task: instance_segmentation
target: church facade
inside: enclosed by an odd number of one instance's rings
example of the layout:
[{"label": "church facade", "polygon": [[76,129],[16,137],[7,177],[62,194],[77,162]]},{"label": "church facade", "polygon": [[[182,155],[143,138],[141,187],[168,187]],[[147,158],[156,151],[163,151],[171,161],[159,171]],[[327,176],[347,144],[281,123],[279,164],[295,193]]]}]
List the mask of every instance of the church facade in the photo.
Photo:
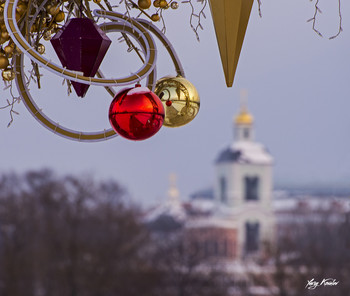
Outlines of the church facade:
[{"label": "church facade", "polygon": [[262,144],[255,141],[254,136],[254,121],[252,116],[245,107],[240,112],[234,119],[234,139],[230,146],[221,152],[216,159],[215,168],[214,197],[213,195],[214,206],[210,214],[190,218],[185,225],[188,230],[201,244],[201,249],[209,256],[225,257],[235,259],[240,259],[261,254],[267,245],[274,245],[275,235],[275,219],[272,205],[273,177],[272,171],[273,165],[273,159]]},{"label": "church facade", "polygon": [[[155,229],[166,229],[165,225],[169,225],[168,230],[185,229],[189,239],[204,256],[209,257],[222,258],[226,260],[238,260],[253,256],[261,255],[266,245],[274,245],[275,235],[275,221],[272,203],[273,179],[272,171],[273,165],[273,159],[262,144],[255,141],[254,136],[254,121],[252,115],[243,107],[238,115],[233,118],[234,137],[231,145],[221,152],[216,159],[215,166],[215,177],[213,193],[207,199],[200,197],[184,203],[179,199],[179,193],[176,188],[174,176],[171,177],[167,201],[149,212],[147,220],[152,222]],[[169,217],[172,217],[174,223],[170,223]]]}]

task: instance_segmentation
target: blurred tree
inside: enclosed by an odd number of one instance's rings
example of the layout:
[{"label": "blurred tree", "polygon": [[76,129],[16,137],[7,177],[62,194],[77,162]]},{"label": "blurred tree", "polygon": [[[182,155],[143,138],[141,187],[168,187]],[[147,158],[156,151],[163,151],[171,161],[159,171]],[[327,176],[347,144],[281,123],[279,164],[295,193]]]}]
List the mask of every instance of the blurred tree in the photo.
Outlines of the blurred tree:
[{"label": "blurred tree", "polygon": [[198,256],[182,238],[170,238],[156,239],[143,223],[140,209],[128,202],[126,192],[115,181],[97,182],[92,177],[57,176],[50,170],[30,171],[22,175],[5,174],[0,177],[0,296],[110,296],[114,295],[131,296],[150,296],[225,295],[224,285],[218,286],[219,273],[210,268],[201,269],[204,258]]},{"label": "blurred tree", "polygon": [[[79,178],[71,176],[58,177],[48,170],[27,173],[22,176],[12,174],[2,175],[0,183],[0,295],[8,296],[25,295],[113,295],[117,294],[124,295],[151,294],[153,274],[147,268],[143,270],[142,246],[147,243],[148,233],[139,221],[140,213],[134,206],[128,206],[124,200],[125,192],[118,184],[112,181],[97,183],[90,178]],[[137,279],[147,277],[147,286]],[[127,285],[131,282],[139,284]]]},{"label": "blurred tree", "polygon": [[[336,208],[331,208],[327,209],[315,211],[308,210],[295,212],[293,221],[289,226],[289,231],[283,231],[278,239],[277,250],[270,253],[270,256],[265,257],[261,265],[265,272],[261,274],[257,274],[251,273],[249,276],[253,286],[263,286],[269,289],[271,295],[285,296],[294,295],[313,295],[324,296],[328,295],[341,296],[350,296],[350,290],[350,248],[349,241],[350,233],[349,212],[343,211]],[[339,284],[330,286],[322,284],[323,279],[334,279]],[[307,284],[313,279],[321,285],[313,289],[308,289]]]},{"label": "blurred tree", "polygon": [[216,258],[209,258],[202,252],[198,248],[198,246],[188,234],[184,231],[179,230],[175,232],[168,232],[158,233],[152,238],[156,238],[158,242],[154,255],[159,260],[154,260],[157,264],[157,269],[163,272],[160,281],[160,290],[158,295],[177,296],[221,296],[228,295],[228,292],[230,275],[223,271],[223,267]]}]

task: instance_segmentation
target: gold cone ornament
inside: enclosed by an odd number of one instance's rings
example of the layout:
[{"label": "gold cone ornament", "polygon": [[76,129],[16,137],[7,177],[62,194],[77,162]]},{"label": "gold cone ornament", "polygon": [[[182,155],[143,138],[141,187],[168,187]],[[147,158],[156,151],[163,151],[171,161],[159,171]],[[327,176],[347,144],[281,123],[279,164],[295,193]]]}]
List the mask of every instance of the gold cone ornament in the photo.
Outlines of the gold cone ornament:
[{"label": "gold cone ornament", "polygon": [[232,87],[234,78],[246,30],[248,23],[253,2],[253,0],[209,0],[214,24],[224,72],[226,81],[227,87]]}]

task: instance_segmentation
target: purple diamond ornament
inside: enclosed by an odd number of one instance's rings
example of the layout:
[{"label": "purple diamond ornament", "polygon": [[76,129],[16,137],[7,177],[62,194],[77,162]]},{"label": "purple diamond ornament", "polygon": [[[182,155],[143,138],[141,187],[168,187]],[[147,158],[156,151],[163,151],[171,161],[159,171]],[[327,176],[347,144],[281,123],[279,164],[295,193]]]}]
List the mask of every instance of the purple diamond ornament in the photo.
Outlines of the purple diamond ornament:
[{"label": "purple diamond ornament", "polygon": [[[85,75],[83,76],[94,77],[112,41],[107,36],[91,19],[85,18],[75,18],[69,20],[61,30],[51,39],[51,43],[63,66],[70,70],[81,71]],[[90,85],[76,82],[71,82],[76,92],[79,97],[84,97]]]}]

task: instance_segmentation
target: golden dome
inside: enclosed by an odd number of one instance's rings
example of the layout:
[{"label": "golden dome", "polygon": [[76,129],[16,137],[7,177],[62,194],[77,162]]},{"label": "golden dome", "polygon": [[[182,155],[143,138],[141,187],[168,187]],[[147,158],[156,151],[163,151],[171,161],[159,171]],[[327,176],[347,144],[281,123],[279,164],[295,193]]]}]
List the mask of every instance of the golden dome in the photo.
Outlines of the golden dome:
[{"label": "golden dome", "polygon": [[245,110],[243,110],[236,116],[235,121],[236,124],[247,125],[251,125],[253,122],[253,117],[250,113]]}]

